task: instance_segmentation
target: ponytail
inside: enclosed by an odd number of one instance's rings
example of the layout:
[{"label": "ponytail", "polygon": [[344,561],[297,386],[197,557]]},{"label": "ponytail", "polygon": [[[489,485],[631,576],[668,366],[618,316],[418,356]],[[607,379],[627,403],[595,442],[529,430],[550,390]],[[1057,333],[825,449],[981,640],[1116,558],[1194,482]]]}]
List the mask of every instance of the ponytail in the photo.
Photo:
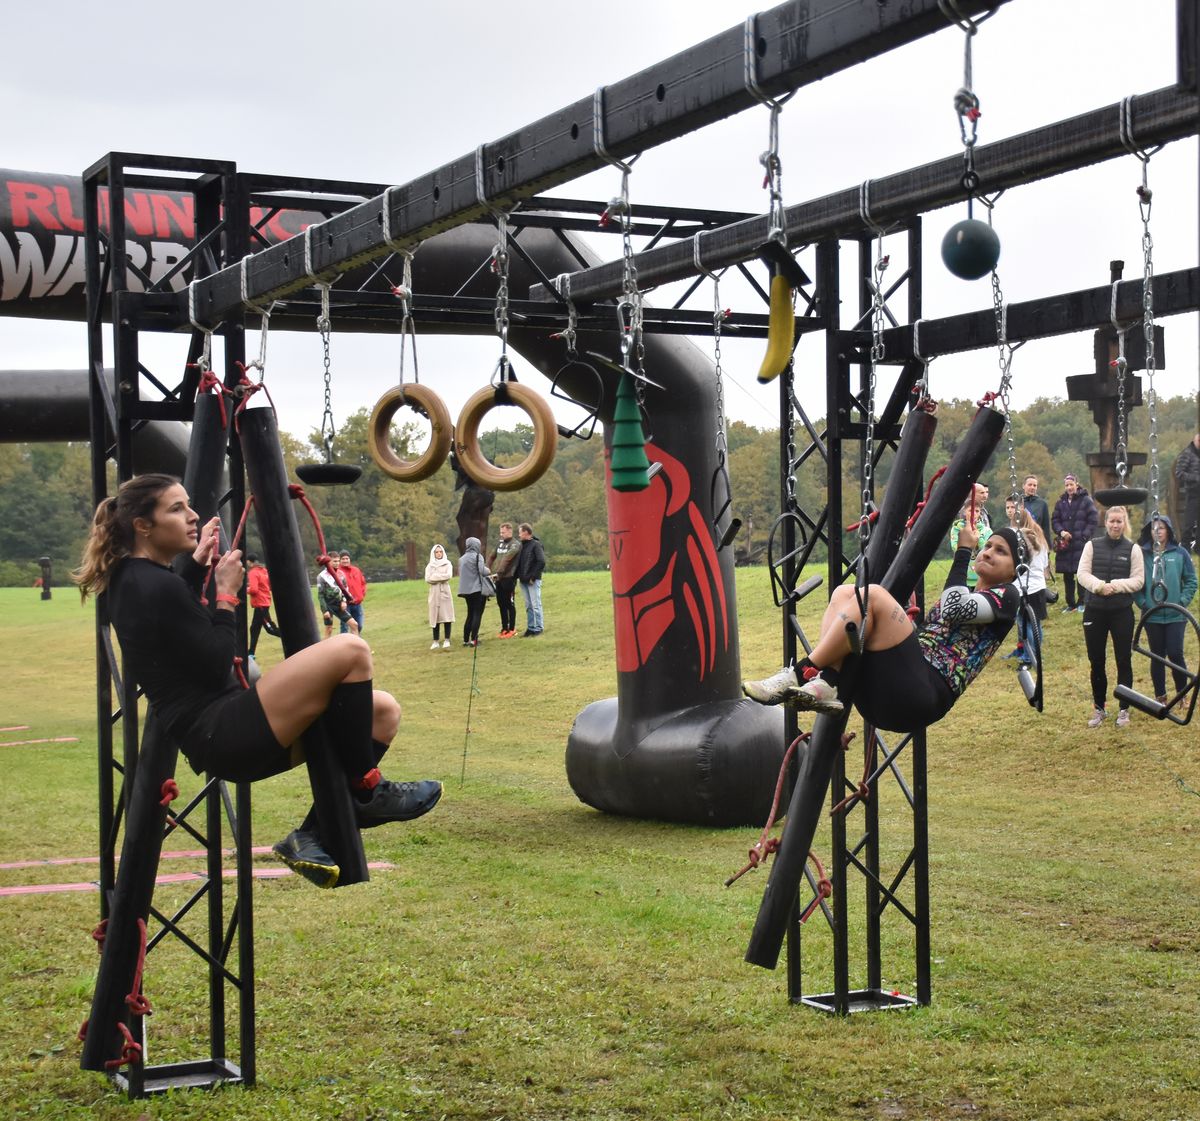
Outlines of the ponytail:
[{"label": "ponytail", "polygon": [[140,518],[151,521],[160,493],[179,482],[178,478],[162,474],[144,474],[129,480],[120,487],[117,494],[102,500],[96,509],[79,568],[72,573],[72,579],[79,587],[82,601],[86,601],[89,594],[99,594],[106,590],[114,566],[133,551],[135,537],[134,520]]}]

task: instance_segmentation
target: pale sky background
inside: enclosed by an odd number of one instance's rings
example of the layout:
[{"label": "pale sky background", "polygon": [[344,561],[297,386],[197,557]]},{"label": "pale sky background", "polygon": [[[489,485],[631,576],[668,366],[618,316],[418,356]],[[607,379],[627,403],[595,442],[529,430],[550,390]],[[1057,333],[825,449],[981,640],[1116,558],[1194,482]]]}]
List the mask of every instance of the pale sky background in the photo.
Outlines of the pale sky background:
[{"label": "pale sky background", "polygon": [[[605,3],[457,0],[249,6],[214,0],[198,9],[132,0],[115,8],[81,0],[62,0],[49,27],[45,7],[11,4],[5,12],[6,65],[0,70],[0,103],[5,107],[0,165],[11,170],[77,174],[111,149],[235,160],[241,170],[402,183],[742,21],[754,8],[710,0],[609,0]],[[1174,0],[1014,0],[981,26],[974,48],[975,87],[982,103],[980,145],[1174,83]],[[962,80],[962,31],[946,30],[798,92],[781,117],[784,202],[791,205],[961,151],[952,97]],[[1012,303],[1107,283],[1109,259],[1124,258],[1127,277],[1140,275],[1139,163],[1131,156],[1004,194],[994,220],[1003,244],[999,270],[1005,297]],[[757,108],[646,153],[630,177],[632,201],[760,212],[768,205],[758,158],[766,142],[768,111]],[[1172,143],[1150,161],[1156,273],[1197,264],[1197,141]],[[283,428],[302,435],[320,422],[319,339],[277,331],[270,343],[268,376]],[[333,353],[335,415],[370,405],[396,380],[397,338],[338,334],[336,320]],[[490,376],[499,352],[495,338],[436,338],[418,327],[421,374],[446,400],[452,414]],[[82,368],[87,361],[83,326],[0,317],[0,368]],[[1019,409],[1040,396],[1066,396],[1064,376],[1092,368],[1090,333],[1027,344],[1015,357],[1013,403]],[[966,214],[962,204],[925,217],[925,318],[991,307],[989,281],[963,282],[944,272],[937,250],[944,230]],[[756,385],[762,342],[730,342],[724,347],[728,415],[759,426],[776,424],[776,388]],[[1167,366],[1156,382],[1161,396],[1197,393],[1197,315],[1166,318]],[[995,352],[941,358],[931,368],[935,396],[978,397],[998,381]],[[820,414],[823,379],[819,335],[801,342],[796,356],[803,403]],[[557,189],[563,195],[607,200],[619,186],[618,172],[606,169]],[[183,358],[185,340],[142,337],[148,365],[174,374]],[[722,301],[742,310],[760,310],[730,284]],[[596,238],[598,252],[616,257],[618,241]],[[711,290],[704,287],[690,306],[711,308]],[[524,415],[496,409],[506,424]]]}]

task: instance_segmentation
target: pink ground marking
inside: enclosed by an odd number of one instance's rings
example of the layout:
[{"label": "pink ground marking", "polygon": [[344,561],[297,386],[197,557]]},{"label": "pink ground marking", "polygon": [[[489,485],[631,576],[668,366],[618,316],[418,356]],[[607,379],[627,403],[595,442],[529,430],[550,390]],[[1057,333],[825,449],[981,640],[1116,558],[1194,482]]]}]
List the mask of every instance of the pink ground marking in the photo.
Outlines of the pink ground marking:
[{"label": "pink ground marking", "polygon": [[[0,887],[0,896],[28,895],[73,892],[94,892],[99,890],[97,882],[77,882],[70,883]],[[183,872],[156,877],[156,885],[190,882],[202,882],[207,878],[203,873]],[[294,874],[290,869],[283,867],[267,867],[253,869],[252,874],[255,879],[266,879],[286,877]],[[367,868],[371,870],[387,870],[395,867],[389,862],[370,862]],[[236,869],[223,869],[223,878],[233,879],[237,874]]]},{"label": "pink ground marking", "polygon": [[[94,856],[70,858],[54,858],[0,863],[0,870],[10,870],[34,867],[79,864],[99,864],[99,858]],[[206,850],[162,851],[160,859],[201,858],[207,855]],[[267,855],[273,850],[267,846],[256,846],[251,849],[252,855]],[[222,849],[222,856],[232,857],[235,851],[231,849]]]},{"label": "pink ground marking", "polygon": [[30,726],[26,725],[16,725],[12,726],[4,726],[0,727],[0,732],[8,732],[29,730]]},{"label": "pink ground marking", "polygon": [[21,741],[12,741],[0,743],[0,747],[29,745],[51,743],[79,742],[77,737],[57,737],[55,738],[33,739]]}]

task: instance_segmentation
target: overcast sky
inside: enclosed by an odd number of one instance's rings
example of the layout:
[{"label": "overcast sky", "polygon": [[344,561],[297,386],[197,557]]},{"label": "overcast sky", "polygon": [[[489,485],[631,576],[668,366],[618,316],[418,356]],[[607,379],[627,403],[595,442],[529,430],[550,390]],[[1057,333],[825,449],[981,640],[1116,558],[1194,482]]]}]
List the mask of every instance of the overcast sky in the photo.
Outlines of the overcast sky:
[{"label": "overcast sky", "polygon": [[[213,0],[198,9],[128,0],[115,8],[81,0],[60,0],[49,28],[44,7],[12,4],[5,13],[5,65],[0,71],[0,102],[5,108],[0,164],[8,169],[75,174],[112,149],[235,160],[241,170],[402,183],[744,20],[753,8],[711,0],[609,0],[605,3],[456,0],[250,6]],[[1013,0],[981,27],[973,50],[981,145],[1172,83],[1175,75],[1174,0]],[[962,80],[962,31],[947,29],[798,93],[780,118],[785,203],[793,204],[961,151],[951,98]],[[1132,156],[1004,194],[994,216],[1003,246],[999,272],[1006,299],[1015,302],[1107,283],[1109,259],[1124,258],[1127,277],[1140,275],[1139,164]],[[767,206],[758,157],[766,142],[768,112],[757,108],[646,153],[630,177],[632,201],[760,212]],[[1197,150],[1195,137],[1170,145],[1150,161],[1156,272],[1197,265]],[[320,350],[316,337],[278,333],[272,337],[268,377],[284,428],[302,434],[321,419]],[[396,338],[340,336],[334,323],[334,408],[338,417],[374,402],[396,379]],[[467,396],[487,381],[499,351],[495,339],[440,339],[423,332],[418,341],[422,376],[444,396],[454,416]],[[87,360],[82,325],[0,318],[0,368],[81,368]],[[1026,345],[1014,359],[1014,404],[1021,408],[1039,396],[1065,396],[1064,376],[1092,368],[1090,334]],[[930,318],[991,306],[989,284],[950,278],[937,257],[942,232],[966,213],[957,205],[925,218],[925,315]],[[729,415],[756,425],[774,425],[776,391],[755,384],[762,344],[750,340],[724,347]],[[1162,396],[1197,393],[1197,316],[1165,319],[1167,367],[1156,383]],[[940,358],[932,369],[935,396],[978,396],[998,381],[995,353]],[[796,358],[806,405],[821,412],[822,357],[817,336],[801,341]],[[607,200],[618,187],[618,172],[605,170],[559,188],[561,194]],[[145,346],[150,366],[179,364],[182,344],[171,338]],[[599,253],[617,255],[615,239],[595,239]],[[735,308],[757,310],[730,285]],[[712,306],[708,289],[692,305]]]}]

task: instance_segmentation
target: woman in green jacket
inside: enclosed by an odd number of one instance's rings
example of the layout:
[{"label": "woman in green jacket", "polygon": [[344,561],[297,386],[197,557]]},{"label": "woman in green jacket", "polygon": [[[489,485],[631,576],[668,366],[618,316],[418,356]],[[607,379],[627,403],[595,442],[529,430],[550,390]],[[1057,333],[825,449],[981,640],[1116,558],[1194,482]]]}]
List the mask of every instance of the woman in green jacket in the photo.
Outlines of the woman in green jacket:
[{"label": "woman in green jacket", "polygon": [[[1182,692],[1189,683],[1184,656],[1184,642],[1187,624],[1179,612],[1161,607],[1164,603],[1186,608],[1196,595],[1198,583],[1196,571],[1189,553],[1176,541],[1173,524],[1168,516],[1162,515],[1157,520],[1146,523],[1138,539],[1144,556],[1145,583],[1134,599],[1146,615],[1144,631],[1152,654],[1151,676],[1156,698],[1160,703],[1167,703],[1166,686],[1166,666],[1160,658],[1170,660],[1176,692]],[[1161,552],[1156,568],[1155,540]]]}]

